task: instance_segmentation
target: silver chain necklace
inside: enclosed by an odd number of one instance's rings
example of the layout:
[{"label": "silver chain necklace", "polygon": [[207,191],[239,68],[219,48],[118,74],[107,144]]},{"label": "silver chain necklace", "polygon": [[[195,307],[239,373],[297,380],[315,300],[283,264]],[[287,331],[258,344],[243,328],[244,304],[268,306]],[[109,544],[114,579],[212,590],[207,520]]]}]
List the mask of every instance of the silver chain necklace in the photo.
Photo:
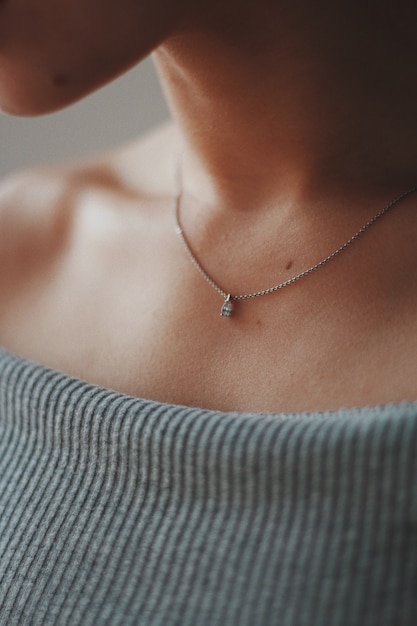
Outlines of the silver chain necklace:
[{"label": "silver chain necklace", "polygon": [[181,225],[179,213],[182,194],[182,189],[176,197],[175,208],[176,231],[180,238],[193,264],[203,277],[211,286],[211,287],[223,297],[224,301],[220,313],[221,317],[230,317],[233,312],[233,302],[236,301],[252,299],[273,293],[296,282],[301,279],[311,274],[334,259],[344,251],[378,220],[402,200],[406,198],[417,191],[417,186],[414,186],[396,197],[368,221],[343,244],[333,252],[319,262],[286,280],[266,289],[246,294],[232,294],[224,289],[207,273],[198,260],[188,242]]}]

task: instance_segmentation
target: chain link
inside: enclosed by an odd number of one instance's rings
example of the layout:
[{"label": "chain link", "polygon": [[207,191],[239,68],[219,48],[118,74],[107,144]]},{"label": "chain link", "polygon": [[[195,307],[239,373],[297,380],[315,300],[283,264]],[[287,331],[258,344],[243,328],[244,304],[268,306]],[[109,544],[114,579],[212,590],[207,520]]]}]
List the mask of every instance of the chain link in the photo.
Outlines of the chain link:
[{"label": "chain link", "polygon": [[273,293],[292,284],[316,271],[334,259],[344,251],[378,220],[399,202],[417,191],[417,186],[414,186],[396,197],[392,200],[366,223],[343,244],[333,252],[319,262],[288,279],[280,283],[269,288],[254,292],[245,294],[233,295],[221,288],[205,270],[197,259],[185,235],[181,226],[179,213],[182,193],[180,192],[176,198],[175,210],[176,230],[182,241],[184,246],[190,257],[194,265],[206,281],[225,299],[228,297],[234,301],[251,299]]}]

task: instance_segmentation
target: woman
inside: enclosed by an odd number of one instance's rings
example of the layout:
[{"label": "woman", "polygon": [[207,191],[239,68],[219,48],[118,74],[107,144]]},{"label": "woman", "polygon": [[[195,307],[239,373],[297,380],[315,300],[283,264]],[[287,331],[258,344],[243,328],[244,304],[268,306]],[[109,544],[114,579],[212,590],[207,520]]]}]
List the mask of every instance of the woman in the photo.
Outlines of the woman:
[{"label": "woman", "polygon": [[8,624],[350,625],[410,625],[416,622],[416,498],[412,482],[417,434],[417,336],[416,163],[415,2],[379,5],[377,14],[371,2],[333,3],[214,0],[209,2],[130,0],[120,2],[3,0],[0,10],[0,104],[6,112],[31,116],[64,107],[102,85],[153,51],[174,119],[172,125],[97,161],[22,175],[4,183],[1,194],[0,340],[3,346],[0,472],[2,517],[0,623]]}]

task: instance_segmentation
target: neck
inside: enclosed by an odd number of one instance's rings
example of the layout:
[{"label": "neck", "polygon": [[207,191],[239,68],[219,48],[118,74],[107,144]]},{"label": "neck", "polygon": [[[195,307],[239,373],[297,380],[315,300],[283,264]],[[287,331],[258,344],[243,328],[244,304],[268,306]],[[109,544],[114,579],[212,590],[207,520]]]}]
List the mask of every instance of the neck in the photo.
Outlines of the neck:
[{"label": "neck", "polygon": [[209,205],[245,209],[276,206],[280,199],[299,205],[310,203],[318,199],[379,194],[388,197],[415,183],[417,156],[415,137],[417,90],[414,78],[417,56],[414,32],[417,11],[411,3],[392,12],[386,7],[379,7],[377,19],[368,3],[346,3],[345,9],[336,3],[305,4],[301,17],[294,8],[266,0],[255,10],[252,2],[241,2],[238,9],[231,0],[224,10],[216,8],[201,21],[169,39],[156,53],[156,60],[173,113],[181,130],[184,146],[183,176],[185,193]]}]

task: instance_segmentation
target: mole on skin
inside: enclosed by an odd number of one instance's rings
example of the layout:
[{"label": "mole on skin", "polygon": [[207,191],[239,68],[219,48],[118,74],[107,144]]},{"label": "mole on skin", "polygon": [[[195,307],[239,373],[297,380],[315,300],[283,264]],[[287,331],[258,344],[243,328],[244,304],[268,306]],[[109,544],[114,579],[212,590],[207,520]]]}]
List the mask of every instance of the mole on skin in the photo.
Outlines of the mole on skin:
[{"label": "mole on skin", "polygon": [[286,266],[286,270],[289,270],[292,266],[293,265],[293,261],[291,259],[287,264]]},{"label": "mole on skin", "polygon": [[[52,78],[52,80],[53,84],[58,86],[65,85],[69,82],[69,78],[66,74],[58,73],[60,74],[55,74]],[[6,0],[0,0],[0,2],[4,1],[8,1]]]}]

